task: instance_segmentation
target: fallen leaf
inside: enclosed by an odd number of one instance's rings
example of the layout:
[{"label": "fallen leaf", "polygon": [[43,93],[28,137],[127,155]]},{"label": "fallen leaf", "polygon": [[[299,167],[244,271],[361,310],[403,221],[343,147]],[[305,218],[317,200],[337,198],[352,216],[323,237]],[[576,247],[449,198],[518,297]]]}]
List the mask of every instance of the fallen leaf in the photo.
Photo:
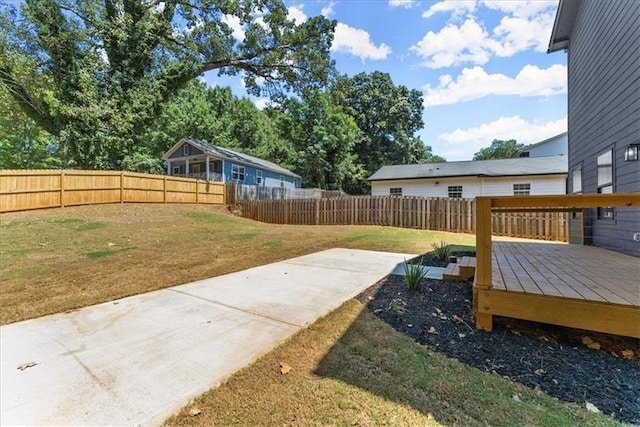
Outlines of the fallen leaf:
[{"label": "fallen leaf", "polygon": [[459,338],[463,338],[466,337],[466,334],[461,333],[457,334],[459,335]]},{"label": "fallen leaf", "polygon": [[582,343],[587,347],[594,350],[599,350],[601,346],[600,345],[600,344],[594,341],[589,337],[588,336],[584,336],[582,339]]},{"label": "fallen leaf", "polygon": [[201,410],[196,407],[194,407],[189,410],[188,414],[192,417],[199,415],[201,412]]},{"label": "fallen leaf", "polygon": [[28,368],[36,366],[38,364],[35,362],[26,362],[28,363],[24,363],[18,366],[17,369],[23,371]]},{"label": "fallen leaf", "polygon": [[464,323],[464,320],[460,317],[456,315],[454,315],[453,314],[452,319],[456,324],[459,324]]},{"label": "fallen leaf", "polygon": [[111,247],[115,246],[117,245],[111,242],[110,242],[106,244],[108,245],[106,246]]},{"label": "fallen leaf", "polygon": [[541,376],[545,375],[546,374],[546,370],[541,368],[539,369],[538,369],[534,371],[536,375]]},{"label": "fallen leaf", "polygon": [[442,314],[442,310],[438,309],[440,308],[435,308],[435,309],[438,314]]},{"label": "fallen leaf", "polygon": [[634,351],[629,349],[628,350],[624,350],[621,352],[623,357],[627,359],[633,359],[634,355]]},{"label": "fallen leaf", "polygon": [[558,385],[559,384],[558,380],[554,379],[551,380],[553,381],[555,385]]},{"label": "fallen leaf", "polygon": [[280,362],[280,370],[281,374],[285,375],[287,374],[291,371],[292,367],[288,364],[284,362]]},{"label": "fallen leaf", "polygon": [[520,396],[518,394],[514,394],[513,396],[513,400],[517,402],[521,402]]},{"label": "fallen leaf", "polygon": [[589,402],[586,402],[585,405],[587,410],[591,412],[598,413],[602,412],[596,407],[596,406]]},{"label": "fallen leaf", "polygon": [[433,334],[437,334],[437,332],[433,326],[431,326],[427,331],[428,333]]}]

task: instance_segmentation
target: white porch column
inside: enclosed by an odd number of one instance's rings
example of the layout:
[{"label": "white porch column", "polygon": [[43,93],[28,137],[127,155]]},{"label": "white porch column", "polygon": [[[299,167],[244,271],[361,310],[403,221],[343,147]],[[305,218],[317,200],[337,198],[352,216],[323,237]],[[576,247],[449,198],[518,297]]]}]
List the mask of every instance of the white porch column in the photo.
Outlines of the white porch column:
[{"label": "white porch column", "polygon": [[226,182],[225,167],[225,161],[226,160],[222,159],[222,182]]},{"label": "white porch column", "polygon": [[206,180],[209,181],[210,179],[210,164],[209,166],[210,159],[208,155],[206,157]]},{"label": "white porch column", "polygon": [[189,173],[189,159],[186,159],[185,162],[185,177],[188,177]]},{"label": "white porch column", "polygon": [[171,175],[171,161],[168,160],[167,163],[167,175]]}]

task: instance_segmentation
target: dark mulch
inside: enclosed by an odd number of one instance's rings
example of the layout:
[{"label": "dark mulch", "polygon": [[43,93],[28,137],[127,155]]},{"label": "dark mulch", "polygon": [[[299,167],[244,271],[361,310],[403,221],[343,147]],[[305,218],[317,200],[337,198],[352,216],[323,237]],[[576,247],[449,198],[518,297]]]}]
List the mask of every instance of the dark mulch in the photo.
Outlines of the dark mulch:
[{"label": "dark mulch", "polygon": [[[398,330],[433,350],[485,371],[494,373],[536,389],[540,389],[561,400],[582,403],[588,402],[619,420],[640,425],[640,376],[638,355],[640,346],[640,340],[510,319],[494,318],[494,330],[490,333],[476,330],[472,312],[472,288],[470,282],[449,282],[438,280],[425,280],[421,291],[413,292],[407,289],[401,276],[390,275],[358,297],[372,313]],[[600,344],[601,350],[588,349],[581,341],[586,336]],[[634,350],[633,360],[624,359],[622,350]]]},{"label": "dark mulch", "polygon": [[[438,259],[434,253],[430,251],[430,253],[425,254],[418,258],[413,259],[408,261],[410,263],[417,263],[419,260],[422,265],[440,267],[446,267],[450,261],[448,260],[442,260]],[[450,255],[455,256],[460,258],[464,256],[475,256],[475,252],[471,251],[452,251]]]}]

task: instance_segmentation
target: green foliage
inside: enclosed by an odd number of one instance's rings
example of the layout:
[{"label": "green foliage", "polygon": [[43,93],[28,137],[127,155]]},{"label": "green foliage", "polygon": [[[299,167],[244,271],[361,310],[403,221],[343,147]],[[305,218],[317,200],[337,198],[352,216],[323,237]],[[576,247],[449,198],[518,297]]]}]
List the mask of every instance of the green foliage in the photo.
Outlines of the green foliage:
[{"label": "green foliage", "polygon": [[406,258],[403,265],[405,274],[404,279],[405,284],[410,291],[416,291],[420,289],[422,284],[422,280],[426,277],[428,271],[422,268],[422,256],[416,260],[416,262],[411,264],[407,263]]},{"label": "green foliage", "polygon": [[332,103],[329,94],[322,92],[308,92],[302,100],[291,99],[286,102],[283,111],[278,117],[278,126],[283,139],[290,142],[295,152],[294,162],[296,171],[302,176],[302,182],[304,186],[335,190],[344,188],[348,183],[362,179],[364,175],[362,168],[356,163],[356,157],[352,152],[360,134],[354,120],[344,112],[342,108]]},{"label": "green foliage", "polygon": [[427,162],[432,155],[430,147],[426,147],[415,134],[425,126],[422,117],[424,111],[422,93],[417,90],[410,90],[402,85],[396,86],[388,73],[376,72],[370,74],[360,73],[350,78],[346,76],[339,77],[330,90],[335,103],[343,107],[345,112],[351,116],[360,130],[360,138],[353,148],[358,160],[365,172],[362,178],[346,189],[353,194],[368,192],[368,185],[364,179],[372,174],[383,165],[396,164],[406,164]]},{"label": "green foliage", "polygon": [[[106,168],[135,167],[134,154],[140,151],[147,127],[160,115],[167,101],[189,82],[204,72],[215,70],[222,74],[235,74],[242,72],[247,89],[253,94],[264,94],[280,100],[288,90],[301,91],[325,85],[333,66],[329,56],[335,23],[322,17],[311,18],[298,25],[287,18],[287,9],[281,0],[203,1],[183,2],[179,1],[151,2],[140,0],[26,0],[20,3],[4,5],[0,11],[0,86],[8,90],[20,107],[40,128],[57,137],[72,160],[82,167]],[[244,37],[235,34],[228,22],[235,18],[243,28]],[[21,7],[20,14],[15,8],[17,4]]]},{"label": "green foliage", "polygon": [[437,259],[444,262],[448,260],[451,253],[451,248],[449,244],[445,241],[441,241],[438,243],[432,243],[431,245],[434,250],[434,254]]},{"label": "green foliage", "polygon": [[500,140],[494,139],[489,147],[482,148],[480,151],[474,154],[473,160],[482,160],[499,159],[510,158],[514,156],[518,150],[524,147],[524,144],[518,144],[516,140]]},{"label": "green foliage", "polygon": [[63,164],[62,154],[57,139],[41,130],[35,122],[24,114],[5,89],[0,84],[0,169],[45,169],[60,168]]}]

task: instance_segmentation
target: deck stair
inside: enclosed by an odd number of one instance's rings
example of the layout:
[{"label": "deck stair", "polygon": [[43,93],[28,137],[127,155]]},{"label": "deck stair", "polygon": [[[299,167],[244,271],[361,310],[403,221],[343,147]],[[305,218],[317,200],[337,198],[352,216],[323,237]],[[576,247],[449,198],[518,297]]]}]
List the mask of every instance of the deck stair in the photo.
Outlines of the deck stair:
[{"label": "deck stair", "polygon": [[449,263],[443,273],[443,280],[458,281],[469,280],[473,279],[475,274],[476,264],[476,257],[463,256],[457,260],[457,263]]}]

